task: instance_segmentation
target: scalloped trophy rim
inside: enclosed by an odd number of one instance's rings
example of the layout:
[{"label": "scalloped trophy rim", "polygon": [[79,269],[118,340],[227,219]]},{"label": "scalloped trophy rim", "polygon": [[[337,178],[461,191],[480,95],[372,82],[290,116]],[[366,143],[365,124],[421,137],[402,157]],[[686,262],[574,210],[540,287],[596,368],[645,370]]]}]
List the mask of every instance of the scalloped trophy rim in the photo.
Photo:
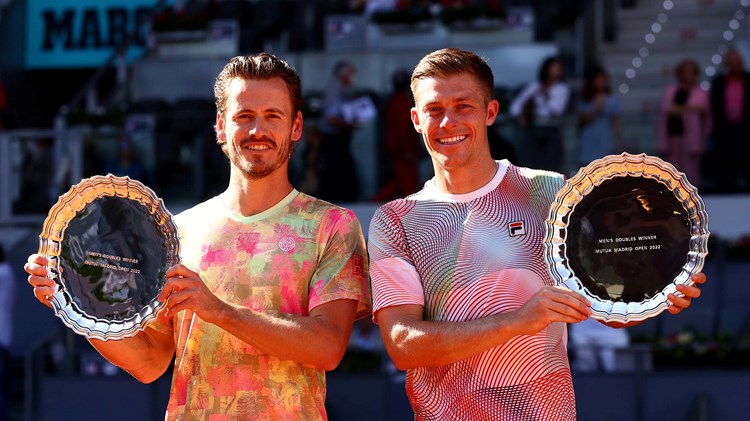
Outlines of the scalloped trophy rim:
[{"label": "scalloped trophy rim", "polygon": [[[708,215],[703,201],[698,194],[697,189],[687,179],[684,173],[678,171],[672,164],[657,157],[641,154],[622,153],[618,155],[609,155],[593,161],[581,169],[571,178],[565,181],[551,205],[546,223],[544,247],[548,271],[556,284],[565,286],[584,295],[592,304],[592,318],[604,322],[627,323],[638,322],[657,316],[669,307],[668,294],[673,293],[680,296],[676,289],[677,284],[692,285],[691,276],[702,270],[708,250],[707,244],[710,233],[708,229]],[[579,202],[596,187],[605,181],[625,176],[633,176],[649,178],[664,184],[670,189],[686,211],[691,221],[690,236],[690,249],[679,274],[656,295],[638,302],[626,302],[605,300],[592,293],[586,288],[568,265],[567,249],[565,244],[569,217]]]},{"label": "scalloped trophy rim", "polygon": [[[61,243],[64,238],[64,233],[72,219],[93,201],[103,197],[115,197],[128,198],[139,203],[160,227],[159,232],[169,239],[167,250],[166,262],[169,267],[179,262],[180,244],[176,226],[169,211],[162,200],[147,186],[135,179],[108,174],[91,176],[82,180],[59,197],[57,202],[50,209],[42,227],[38,253],[49,257],[51,262],[48,266],[50,277],[56,284],[55,292],[52,296],[51,302],[56,316],[60,318],[64,324],[78,334],[90,339],[109,340],[118,340],[133,336],[143,329],[154,320],[165,304],[155,299],[135,314],[122,321],[110,321],[87,314],[75,302],[60,276],[60,263]],[[132,199],[133,193],[137,193],[138,199]],[[149,206],[143,202],[144,197],[148,202]]]}]

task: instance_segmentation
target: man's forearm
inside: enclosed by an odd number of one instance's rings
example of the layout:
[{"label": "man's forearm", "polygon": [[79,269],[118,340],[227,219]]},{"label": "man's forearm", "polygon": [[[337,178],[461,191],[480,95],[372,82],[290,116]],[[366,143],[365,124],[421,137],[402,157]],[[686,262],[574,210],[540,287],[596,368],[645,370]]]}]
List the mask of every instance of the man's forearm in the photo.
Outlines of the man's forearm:
[{"label": "man's forearm", "polygon": [[172,360],[174,353],[173,338],[168,335],[147,329],[132,337],[116,340],[104,341],[90,338],[89,343],[105,358],[113,364],[121,368],[143,383],[150,383],[157,379],[165,372]]},{"label": "man's forearm", "polygon": [[325,310],[313,313],[309,316],[297,316],[277,317],[261,313],[242,307],[227,306],[213,323],[225,330],[239,339],[263,351],[282,359],[292,360],[304,364],[310,364],[325,370],[332,370],[338,365],[348,344],[357,304],[355,300],[339,300],[325,304]]},{"label": "man's forearm", "polygon": [[524,333],[515,321],[515,314],[510,312],[481,319],[463,322],[412,321],[396,323],[390,333],[390,337],[385,341],[389,353],[399,369],[407,369],[426,366],[438,366],[450,364],[466,359],[504,343],[511,339]]}]

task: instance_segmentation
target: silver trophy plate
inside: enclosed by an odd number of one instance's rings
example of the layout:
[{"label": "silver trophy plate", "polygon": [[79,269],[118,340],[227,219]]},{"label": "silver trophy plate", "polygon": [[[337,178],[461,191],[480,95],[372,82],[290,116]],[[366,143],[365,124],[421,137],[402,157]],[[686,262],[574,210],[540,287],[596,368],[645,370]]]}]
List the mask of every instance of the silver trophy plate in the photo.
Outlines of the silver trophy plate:
[{"label": "silver trophy plate", "polygon": [[59,198],[49,212],[40,235],[39,254],[50,256],[50,276],[58,284],[51,302],[57,316],[75,332],[86,337],[104,340],[120,339],[134,335],[152,321],[163,305],[157,298],[164,284],[166,269],[179,262],[179,238],[171,214],[153,191],[138,181],[129,178],[106,175],[84,179]]},{"label": "silver trophy plate", "polygon": [[691,275],[701,271],[707,254],[708,230],[708,215],[695,187],[672,165],[656,157],[623,153],[593,161],[564,183],[552,204],[546,224],[545,255],[550,274],[556,282],[584,295],[592,303],[592,317],[603,322],[627,323],[644,320],[656,316],[669,307],[668,293],[681,294],[675,290],[677,285],[692,285]]}]

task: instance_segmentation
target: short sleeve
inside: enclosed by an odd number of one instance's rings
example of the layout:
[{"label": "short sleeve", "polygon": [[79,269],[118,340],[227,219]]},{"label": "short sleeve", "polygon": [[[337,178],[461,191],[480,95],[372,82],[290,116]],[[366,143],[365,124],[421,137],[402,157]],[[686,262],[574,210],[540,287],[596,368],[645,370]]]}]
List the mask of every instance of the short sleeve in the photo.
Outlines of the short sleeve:
[{"label": "short sleeve", "polygon": [[377,322],[377,312],[381,309],[392,306],[409,304],[424,305],[424,293],[420,277],[409,254],[408,245],[406,241],[400,221],[395,211],[387,204],[376,211],[370,224],[368,249],[371,265],[370,273],[372,286],[374,322]]},{"label": "short sleeve", "polygon": [[357,318],[365,317],[370,313],[372,304],[369,282],[367,255],[361,225],[352,211],[339,208],[333,208],[327,212],[320,229],[319,257],[317,267],[311,280],[309,298],[309,310],[328,302],[341,299],[350,299],[358,302],[357,311]]}]

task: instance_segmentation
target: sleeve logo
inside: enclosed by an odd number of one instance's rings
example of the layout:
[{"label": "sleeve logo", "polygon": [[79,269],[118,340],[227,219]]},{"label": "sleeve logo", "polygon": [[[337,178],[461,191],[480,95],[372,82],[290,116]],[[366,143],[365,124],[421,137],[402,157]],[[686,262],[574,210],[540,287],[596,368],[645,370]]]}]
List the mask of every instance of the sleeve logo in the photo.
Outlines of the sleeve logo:
[{"label": "sleeve logo", "polygon": [[364,258],[361,256],[357,254],[353,254],[352,257],[352,271],[353,275],[364,276]]}]

